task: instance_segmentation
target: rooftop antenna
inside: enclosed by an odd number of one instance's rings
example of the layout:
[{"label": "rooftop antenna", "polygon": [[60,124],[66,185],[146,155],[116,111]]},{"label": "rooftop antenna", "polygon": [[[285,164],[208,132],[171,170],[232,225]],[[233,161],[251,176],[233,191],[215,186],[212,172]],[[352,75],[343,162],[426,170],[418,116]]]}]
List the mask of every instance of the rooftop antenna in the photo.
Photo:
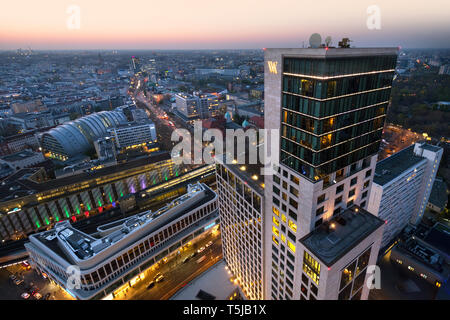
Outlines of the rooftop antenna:
[{"label": "rooftop antenna", "polygon": [[339,47],[342,48],[350,48],[350,44],[351,40],[348,38],[343,38],[338,44]]},{"label": "rooftop antenna", "polygon": [[325,39],[325,46],[328,47],[331,45],[332,41],[332,40],[331,36],[327,36]]},{"label": "rooftop antenna", "polygon": [[322,40],[320,34],[316,33],[315,33],[310,36],[309,43],[311,48],[319,48],[321,46],[321,42]]}]

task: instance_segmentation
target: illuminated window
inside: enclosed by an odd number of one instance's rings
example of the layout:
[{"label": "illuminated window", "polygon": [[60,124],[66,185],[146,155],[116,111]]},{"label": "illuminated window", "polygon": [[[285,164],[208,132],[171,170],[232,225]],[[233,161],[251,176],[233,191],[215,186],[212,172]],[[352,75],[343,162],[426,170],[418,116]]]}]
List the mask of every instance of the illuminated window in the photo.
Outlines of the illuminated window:
[{"label": "illuminated window", "polygon": [[274,225],[272,229],[273,233],[274,234],[277,236],[279,236],[279,231]]},{"label": "illuminated window", "polygon": [[317,285],[319,284],[320,274],[320,263],[319,263],[305,251],[304,253],[303,266],[303,270]]},{"label": "illuminated window", "polygon": [[278,245],[279,243],[277,238],[273,235],[272,238],[273,242]]},{"label": "illuminated window", "polygon": [[273,220],[274,224],[277,224],[275,225],[279,226],[279,221],[274,217],[276,216],[273,216]]},{"label": "illuminated window", "polygon": [[287,241],[287,246],[288,244],[289,249],[293,250],[291,251],[295,253],[296,248],[294,244],[293,244],[289,241]]},{"label": "illuminated window", "polygon": [[273,205],[272,209],[273,213],[278,216],[279,216],[279,210],[275,207]]},{"label": "illuminated window", "polygon": [[286,222],[286,217],[283,213],[281,218],[283,222]]},{"label": "illuminated window", "polygon": [[295,232],[297,231],[297,225],[290,220],[289,220],[288,224],[291,229]]},{"label": "illuminated window", "polygon": [[286,242],[286,238],[284,234],[281,234],[281,240],[285,243]]}]

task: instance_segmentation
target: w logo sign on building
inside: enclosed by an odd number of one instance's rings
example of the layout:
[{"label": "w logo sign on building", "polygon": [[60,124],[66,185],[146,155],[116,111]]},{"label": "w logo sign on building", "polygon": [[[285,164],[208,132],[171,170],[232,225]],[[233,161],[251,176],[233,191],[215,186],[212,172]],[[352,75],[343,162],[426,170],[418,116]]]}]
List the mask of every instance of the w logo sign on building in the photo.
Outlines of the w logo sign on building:
[{"label": "w logo sign on building", "polygon": [[270,72],[270,73],[277,74],[277,61],[268,61],[268,65]]}]

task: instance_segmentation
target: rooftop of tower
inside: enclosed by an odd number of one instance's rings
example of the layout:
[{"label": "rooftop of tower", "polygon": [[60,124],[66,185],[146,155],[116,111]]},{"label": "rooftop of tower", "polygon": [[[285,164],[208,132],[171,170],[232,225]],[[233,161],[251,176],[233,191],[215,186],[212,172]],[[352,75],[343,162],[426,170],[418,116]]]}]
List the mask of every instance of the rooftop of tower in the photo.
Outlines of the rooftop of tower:
[{"label": "rooftop of tower", "polygon": [[385,55],[397,55],[399,51],[399,47],[383,47],[361,48],[347,48],[325,47],[321,47],[319,48],[266,48],[264,52],[271,54],[281,54],[286,57],[293,56],[311,57],[320,58],[347,57],[362,56]]},{"label": "rooftop of tower", "polygon": [[331,266],[368,236],[374,232],[384,224],[384,221],[365,210],[357,206],[352,206],[341,213],[329,221],[325,222],[303,238],[299,240],[307,249],[329,267]]}]

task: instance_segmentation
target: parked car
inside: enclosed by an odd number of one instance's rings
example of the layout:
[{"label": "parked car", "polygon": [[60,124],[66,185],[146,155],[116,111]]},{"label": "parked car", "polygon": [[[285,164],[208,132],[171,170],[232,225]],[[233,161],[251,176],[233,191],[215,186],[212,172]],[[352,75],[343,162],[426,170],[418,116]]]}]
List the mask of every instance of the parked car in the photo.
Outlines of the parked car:
[{"label": "parked car", "polygon": [[25,292],[21,294],[21,297],[24,299],[28,299],[30,296],[30,294],[26,292]]},{"label": "parked car", "polygon": [[206,245],[205,247],[207,248],[208,247],[212,245],[213,243],[213,241],[209,241]]},{"label": "parked car", "polygon": [[154,287],[155,285],[155,281],[151,281],[147,286],[147,289],[150,289]]},{"label": "parked car", "polygon": [[40,293],[36,293],[35,292],[34,297],[36,300],[39,300],[43,297],[42,296]]},{"label": "parked car", "polygon": [[17,279],[13,282],[17,285],[19,285],[23,283],[25,281],[21,279]]}]

